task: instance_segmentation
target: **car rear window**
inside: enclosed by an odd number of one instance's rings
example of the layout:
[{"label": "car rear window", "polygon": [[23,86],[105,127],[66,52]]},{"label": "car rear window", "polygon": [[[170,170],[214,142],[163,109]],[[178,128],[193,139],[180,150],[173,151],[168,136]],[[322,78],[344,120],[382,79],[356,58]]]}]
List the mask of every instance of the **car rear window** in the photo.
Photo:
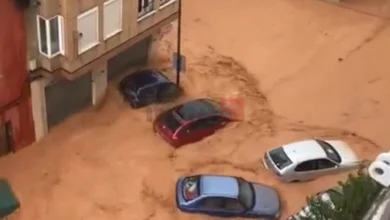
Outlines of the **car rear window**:
[{"label": "car rear window", "polygon": [[193,100],[183,105],[176,110],[176,114],[182,119],[186,121],[188,121],[207,116],[215,114],[219,114],[219,112],[216,108],[215,104],[210,103],[206,100]]},{"label": "car rear window", "polygon": [[292,164],[292,162],[285,152],[284,151],[282,147],[281,147],[274,149],[270,151],[269,152],[269,156],[270,158],[277,167],[280,171],[281,170],[288,166]]},{"label": "car rear window", "polygon": [[174,132],[181,126],[181,122],[175,117],[174,113],[171,112],[167,114],[164,120],[164,124],[165,124],[167,128],[173,132]]},{"label": "car rear window", "polygon": [[341,158],[337,151],[328,143],[322,140],[316,139],[316,142],[322,147],[326,154],[328,158],[338,163],[342,162],[341,161]]},{"label": "car rear window", "polygon": [[198,176],[190,176],[192,177],[188,177],[183,180],[183,196],[186,201],[190,201],[198,197],[199,195],[199,183],[200,177]]}]

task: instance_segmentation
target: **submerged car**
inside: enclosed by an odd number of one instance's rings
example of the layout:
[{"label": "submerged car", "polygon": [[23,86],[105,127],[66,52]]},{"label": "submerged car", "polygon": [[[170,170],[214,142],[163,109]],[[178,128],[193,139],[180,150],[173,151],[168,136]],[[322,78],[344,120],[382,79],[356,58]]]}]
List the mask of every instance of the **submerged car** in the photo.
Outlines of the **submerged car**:
[{"label": "submerged car", "polygon": [[157,116],[154,122],[153,129],[158,134],[171,145],[174,147],[179,147],[186,144],[198,141],[212,134],[217,130],[224,127],[228,123],[235,120],[230,116],[232,115],[229,110],[223,107],[221,103],[211,99],[204,98],[202,99],[197,99],[172,108]]},{"label": "submerged car", "polygon": [[267,151],[264,155],[263,162],[264,166],[271,171],[279,178],[284,181],[290,182],[311,180],[324,175],[346,171],[352,169],[358,168],[362,162],[358,158],[353,150],[345,142],[338,140],[329,140],[311,139],[292,143]]},{"label": "submerged car", "polygon": [[[326,191],[315,194],[317,195],[314,198],[314,199],[318,199],[329,204],[330,208],[335,209],[334,202],[335,201],[339,199],[342,199],[342,195],[343,196],[341,187],[335,187],[337,188],[330,189]],[[310,206],[305,206],[307,207],[304,207],[297,213],[288,217],[287,220],[299,220],[306,219],[309,217],[310,217],[311,212],[310,210]]]},{"label": "submerged car", "polygon": [[176,184],[176,195],[177,207],[183,212],[207,214],[207,215],[223,217],[239,217],[256,218],[279,219],[281,211],[281,203],[280,198],[276,190],[271,187],[262,184],[249,182],[240,177],[209,175],[194,175],[196,176],[180,177]]},{"label": "submerged car", "polygon": [[128,102],[132,108],[139,108],[144,107],[150,104],[157,103],[163,103],[171,101],[175,99],[180,96],[181,90],[172,82],[161,72],[155,69],[145,69],[133,73],[125,77],[119,84],[119,92],[123,95],[124,99]]}]

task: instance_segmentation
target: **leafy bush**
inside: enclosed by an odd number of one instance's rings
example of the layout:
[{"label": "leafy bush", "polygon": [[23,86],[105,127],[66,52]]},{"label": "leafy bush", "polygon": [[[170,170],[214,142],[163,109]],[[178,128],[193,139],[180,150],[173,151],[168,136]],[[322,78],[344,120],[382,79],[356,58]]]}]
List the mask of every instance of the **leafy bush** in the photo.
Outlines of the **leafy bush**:
[{"label": "leafy bush", "polygon": [[306,220],[361,220],[365,215],[378,196],[382,189],[382,186],[376,182],[361,168],[356,174],[350,174],[345,182],[340,182],[338,183],[341,187],[342,196],[333,200],[333,206],[328,202],[312,197],[308,198],[308,204],[310,207],[310,216],[301,219]]}]

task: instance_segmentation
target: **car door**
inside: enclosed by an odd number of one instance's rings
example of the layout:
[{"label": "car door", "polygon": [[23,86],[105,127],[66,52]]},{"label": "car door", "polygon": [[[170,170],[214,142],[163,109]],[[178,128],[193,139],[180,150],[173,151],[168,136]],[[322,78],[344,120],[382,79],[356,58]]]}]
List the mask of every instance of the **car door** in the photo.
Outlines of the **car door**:
[{"label": "car door", "polygon": [[325,158],[321,159],[319,159],[316,161],[317,165],[317,176],[325,175],[330,174],[337,172],[338,172],[338,165],[331,161]]},{"label": "car door", "polygon": [[316,160],[310,160],[301,163],[296,166],[294,170],[295,177],[291,177],[292,179],[297,180],[303,181],[310,180],[315,178],[317,174],[317,164]]},{"label": "car door", "polygon": [[222,198],[218,197],[208,197],[201,199],[198,203],[198,212],[210,215],[217,216],[225,216],[226,214],[226,212],[224,210],[224,201]]},{"label": "car door", "polygon": [[180,133],[181,138],[183,139],[183,143],[188,143],[195,142],[200,140],[206,136],[210,135],[210,134],[214,131],[207,126],[209,126],[207,118],[203,118],[192,122],[185,126]]},{"label": "car door", "polygon": [[243,217],[247,217],[245,214],[245,209],[243,205],[239,200],[231,198],[224,198],[224,209],[226,213],[226,216],[232,216]]},{"label": "car door", "polygon": [[158,87],[157,96],[158,102],[163,103],[171,101],[175,99],[178,95],[178,91],[177,86],[171,83],[161,83]]}]

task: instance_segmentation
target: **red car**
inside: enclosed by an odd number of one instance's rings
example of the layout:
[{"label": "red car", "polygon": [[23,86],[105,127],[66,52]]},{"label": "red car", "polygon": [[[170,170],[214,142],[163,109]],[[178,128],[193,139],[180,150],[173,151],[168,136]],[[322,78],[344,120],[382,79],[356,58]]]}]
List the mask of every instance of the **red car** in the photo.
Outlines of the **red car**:
[{"label": "red car", "polygon": [[186,144],[198,141],[212,134],[217,130],[223,127],[228,123],[234,121],[231,112],[215,100],[203,98],[205,99],[197,99],[175,107],[159,115],[154,122],[153,127],[154,131],[157,133],[171,145],[177,148]]}]

